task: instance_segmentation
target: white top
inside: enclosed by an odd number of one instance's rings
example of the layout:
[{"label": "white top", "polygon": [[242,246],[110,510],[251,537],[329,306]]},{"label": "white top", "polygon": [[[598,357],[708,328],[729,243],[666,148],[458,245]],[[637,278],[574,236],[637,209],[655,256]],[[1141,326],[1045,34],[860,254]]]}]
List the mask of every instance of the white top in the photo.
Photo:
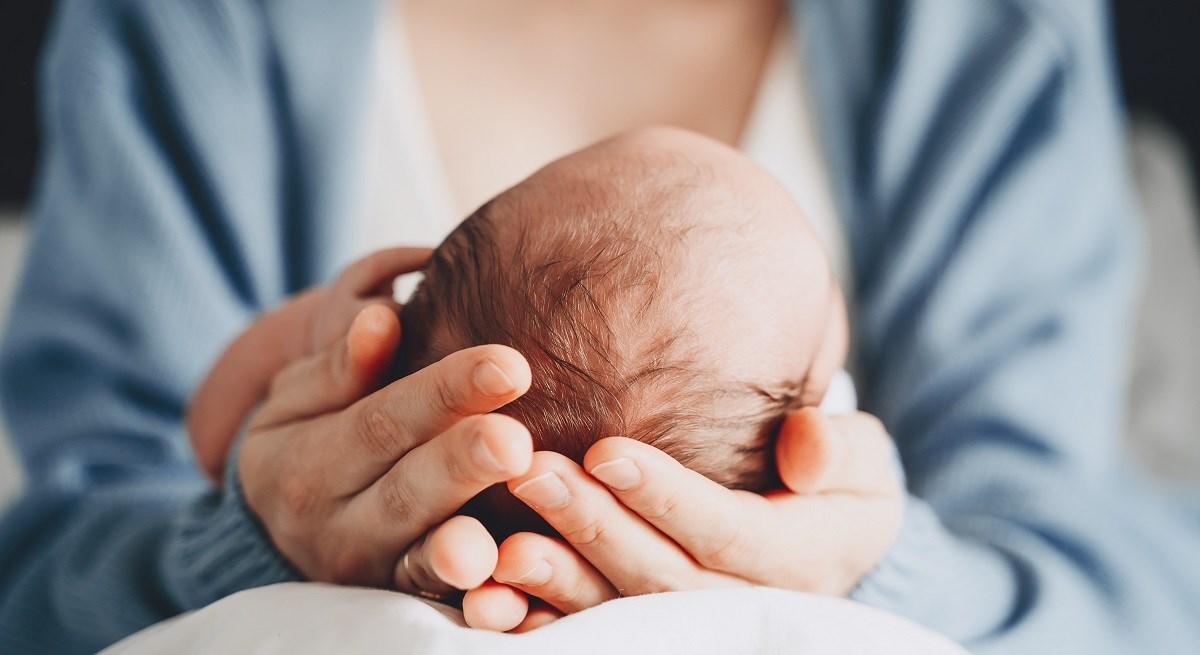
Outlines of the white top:
[{"label": "white top", "polygon": [[436,247],[465,217],[458,210],[446,177],[411,56],[410,47],[398,16],[399,8],[396,2],[384,2],[376,29],[371,78],[366,100],[365,147],[360,150],[365,159],[357,242],[361,254],[396,245]]},{"label": "white top", "polygon": [[[406,35],[395,15],[378,21],[371,83],[364,134],[367,141],[362,152],[366,159],[361,193],[357,244],[362,254],[391,245],[437,246],[464,217],[456,207],[427,115]],[[844,289],[850,289],[844,240],[830,191],[814,118],[797,37],[784,23],[776,39],[740,148],[746,155],[777,178],[793,196],[829,253],[831,264]],[[385,11],[396,11],[395,3],[385,3]],[[403,284],[398,292],[403,298],[405,289]]]}]

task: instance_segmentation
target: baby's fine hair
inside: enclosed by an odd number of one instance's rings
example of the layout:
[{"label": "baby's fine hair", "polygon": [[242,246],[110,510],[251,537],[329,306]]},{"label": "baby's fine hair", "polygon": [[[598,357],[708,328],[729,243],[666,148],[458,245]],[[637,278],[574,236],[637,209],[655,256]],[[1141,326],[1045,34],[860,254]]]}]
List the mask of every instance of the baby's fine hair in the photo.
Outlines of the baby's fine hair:
[{"label": "baby's fine hair", "polygon": [[[520,420],[529,430],[536,449],[558,451],[580,463],[587,449],[601,438],[620,435],[654,445],[690,468],[728,487],[762,491],[777,485],[772,439],[785,412],[796,407],[799,388],[768,389],[724,376],[707,363],[691,327],[698,320],[720,320],[720,308],[703,307],[703,290],[689,283],[686,256],[694,238],[721,238],[687,220],[688,203],[680,204],[678,187],[641,187],[629,201],[614,202],[603,192],[585,204],[534,205],[509,192],[478,208],[435,252],[423,271],[425,277],[403,311],[402,373],[418,370],[457,350],[483,344],[504,344],[523,354],[531,366],[532,386],[526,394],[498,411]],[[557,211],[549,227],[527,228],[522,212]]]}]

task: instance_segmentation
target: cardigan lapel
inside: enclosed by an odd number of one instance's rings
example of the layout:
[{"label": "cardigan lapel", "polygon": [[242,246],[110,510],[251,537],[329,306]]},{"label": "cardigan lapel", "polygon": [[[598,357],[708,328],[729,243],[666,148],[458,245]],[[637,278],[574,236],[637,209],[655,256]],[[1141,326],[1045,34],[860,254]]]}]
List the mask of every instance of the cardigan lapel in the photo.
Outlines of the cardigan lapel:
[{"label": "cardigan lapel", "polygon": [[375,22],[378,12],[378,0],[290,0],[261,3],[275,48],[275,96],[280,99],[278,123],[284,133],[281,165],[289,181],[283,187],[289,195],[283,199],[289,284],[293,290],[329,280],[351,255],[353,230],[346,229],[356,187],[354,183],[361,138],[360,130]]},{"label": "cardigan lapel", "polygon": [[880,90],[887,85],[881,82],[890,72],[898,3],[881,1],[846,2],[842,0],[794,0],[792,14],[796,29],[804,34],[805,59],[816,102],[816,113],[831,185],[845,231],[853,271],[862,271],[872,248],[864,240],[871,232],[865,224],[872,209],[865,201],[870,195],[873,153],[866,151],[866,144],[871,143]]}]

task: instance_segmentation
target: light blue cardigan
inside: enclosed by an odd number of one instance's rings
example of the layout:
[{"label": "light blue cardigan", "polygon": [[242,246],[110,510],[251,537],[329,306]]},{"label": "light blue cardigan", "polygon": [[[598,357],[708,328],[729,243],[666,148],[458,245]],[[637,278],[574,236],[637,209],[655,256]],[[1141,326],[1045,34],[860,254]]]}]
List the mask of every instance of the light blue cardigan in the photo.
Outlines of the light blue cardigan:
[{"label": "light blue cardigan", "polygon": [[[898,443],[911,493],[902,532],[888,558],[853,594],[862,601],[910,616],[985,653],[1200,653],[1200,518],[1124,482],[1119,460],[1136,247],[1101,3],[1078,0],[810,0],[798,3],[832,173],[852,253],[858,358],[864,407],[883,419]],[[259,312],[305,286],[327,279],[348,257],[348,201],[374,3],[370,0],[68,0],[61,3],[43,73],[45,144],[28,265],[3,345],[0,382],[6,415],[27,471],[29,491],[0,524],[0,652],[92,651],[154,622],[249,587],[293,579],[232,488],[223,494],[206,486],[189,453],[180,420],[189,392],[223,345]]]}]

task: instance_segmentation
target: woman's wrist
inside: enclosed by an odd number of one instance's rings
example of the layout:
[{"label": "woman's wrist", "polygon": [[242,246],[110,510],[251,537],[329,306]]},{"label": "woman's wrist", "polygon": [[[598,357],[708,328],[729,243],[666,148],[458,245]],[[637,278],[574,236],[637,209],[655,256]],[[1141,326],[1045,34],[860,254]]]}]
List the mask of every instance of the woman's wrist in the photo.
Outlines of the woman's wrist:
[{"label": "woman's wrist", "polygon": [[244,500],[237,467],[238,440],[226,463],[225,484],[220,488],[211,488],[193,502],[179,518],[175,536],[165,552],[165,570],[170,571],[174,595],[189,609],[197,609],[231,594],[250,588],[303,579],[299,572],[276,550],[269,536]]}]

